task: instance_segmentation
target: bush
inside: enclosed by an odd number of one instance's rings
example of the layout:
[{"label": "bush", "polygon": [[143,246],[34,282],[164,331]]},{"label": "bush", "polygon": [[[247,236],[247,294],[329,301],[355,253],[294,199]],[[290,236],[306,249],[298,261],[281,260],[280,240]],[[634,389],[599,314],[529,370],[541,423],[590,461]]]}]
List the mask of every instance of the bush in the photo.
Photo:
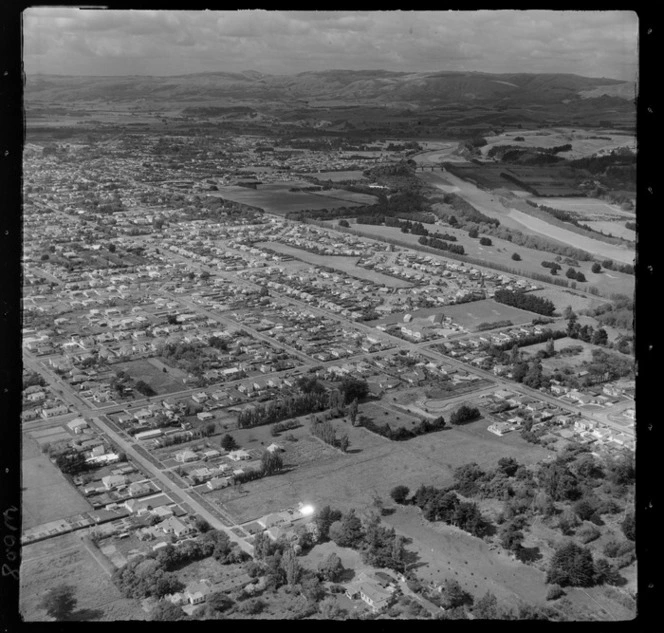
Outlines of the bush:
[{"label": "bush", "polygon": [[577,531],[577,536],[582,543],[586,544],[600,537],[600,531],[596,527],[592,525],[585,525]]},{"label": "bush", "polygon": [[512,254],[511,259],[515,261],[521,261],[521,256],[517,253],[516,252]]},{"label": "bush", "polygon": [[485,237],[481,237],[479,241],[480,245],[487,246],[492,246],[492,240],[489,238]]},{"label": "bush", "polygon": [[551,585],[547,593],[546,597],[546,601],[555,600],[565,595],[564,591],[559,585],[555,584]]},{"label": "bush", "polygon": [[591,272],[596,274],[600,273],[602,269],[601,265],[597,262],[594,262],[591,268]]}]

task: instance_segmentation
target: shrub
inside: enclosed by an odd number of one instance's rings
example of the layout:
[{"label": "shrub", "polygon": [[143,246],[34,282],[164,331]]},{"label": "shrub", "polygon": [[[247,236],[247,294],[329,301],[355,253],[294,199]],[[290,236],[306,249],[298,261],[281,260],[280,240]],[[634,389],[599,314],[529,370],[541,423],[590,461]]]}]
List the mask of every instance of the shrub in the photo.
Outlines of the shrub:
[{"label": "shrub", "polygon": [[600,531],[596,527],[592,525],[585,525],[577,531],[577,536],[582,543],[586,544],[600,537]]},{"label": "shrub", "polygon": [[521,256],[517,253],[516,252],[512,254],[511,259],[515,261],[521,261]]},{"label": "shrub", "polygon": [[549,589],[546,596],[546,600],[550,601],[551,600],[555,600],[565,595],[564,591],[558,584],[552,584]]}]

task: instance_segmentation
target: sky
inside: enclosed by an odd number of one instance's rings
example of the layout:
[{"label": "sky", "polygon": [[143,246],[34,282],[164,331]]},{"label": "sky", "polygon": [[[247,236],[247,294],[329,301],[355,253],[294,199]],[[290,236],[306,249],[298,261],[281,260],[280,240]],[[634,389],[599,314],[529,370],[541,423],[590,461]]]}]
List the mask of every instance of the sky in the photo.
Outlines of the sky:
[{"label": "sky", "polygon": [[23,61],[26,74],[97,75],[173,75],[201,72],[239,72],[251,70],[272,74],[289,74],[330,69],[413,71],[471,71],[505,73],[563,73],[636,81],[638,65],[638,18],[635,12],[623,11],[280,11],[245,10],[231,11],[121,11],[47,7],[28,8],[23,15]]}]

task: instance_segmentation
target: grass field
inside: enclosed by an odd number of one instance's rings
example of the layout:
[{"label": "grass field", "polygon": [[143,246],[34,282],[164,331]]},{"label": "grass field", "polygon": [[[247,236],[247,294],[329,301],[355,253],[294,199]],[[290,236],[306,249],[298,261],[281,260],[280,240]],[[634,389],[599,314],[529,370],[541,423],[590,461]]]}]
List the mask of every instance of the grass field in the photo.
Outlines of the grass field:
[{"label": "grass field", "polygon": [[123,598],[102,567],[88,551],[77,534],[68,534],[25,546],[22,551],[22,562],[20,576],[20,590],[19,609],[25,621],[46,621],[50,619],[40,607],[39,603],[47,591],[61,584],[74,586],[77,605],[72,619],[109,621],[124,620],[140,620],[146,618],[138,602]]},{"label": "grass field", "polygon": [[492,548],[483,541],[453,527],[438,523],[429,523],[422,518],[418,509],[412,506],[398,507],[395,512],[383,520],[399,532],[414,539],[406,548],[418,554],[420,566],[415,569],[416,576],[424,580],[442,584],[447,579],[455,580],[477,600],[488,591],[494,593],[500,603],[506,606],[517,606],[519,597],[530,603],[543,602],[547,591],[544,574],[538,570],[522,564],[503,553]]},{"label": "grass field", "polygon": [[[308,464],[303,463],[291,472],[243,484],[243,493],[227,489],[217,493],[234,516],[241,522],[247,522],[268,513],[303,502],[319,507],[328,504],[344,509],[359,508],[371,503],[374,493],[386,498],[392,488],[400,483],[415,489],[421,484],[442,486],[450,484],[454,468],[473,461],[485,467],[494,466],[500,457],[513,456],[522,463],[537,463],[550,454],[546,449],[530,444],[514,433],[501,438],[487,432],[488,421],[481,420],[459,427],[450,428],[402,442],[392,442],[360,428],[336,421],[350,437],[350,450],[346,455],[338,452],[321,457],[314,453]],[[280,441],[287,449],[283,460],[288,463],[288,444]]]},{"label": "grass field", "polygon": [[608,235],[619,237],[632,241],[636,240],[636,231],[627,228],[623,219],[622,218],[616,221],[609,221],[605,220],[601,221],[585,221],[586,224],[595,230],[600,231]]},{"label": "grass field", "polygon": [[471,331],[477,328],[481,323],[485,323],[509,320],[515,325],[529,323],[538,315],[530,312],[502,304],[490,299],[454,305],[444,307],[441,312],[463,327]]},{"label": "grass field", "polygon": [[367,180],[362,171],[360,170],[347,170],[343,171],[318,172],[303,174],[301,175],[311,176],[324,181],[328,180],[334,182],[349,180]]},{"label": "grass field", "polygon": [[[553,147],[568,144],[572,145],[572,150],[558,154],[563,158],[574,159],[589,156],[600,151],[606,151],[627,146],[636,149],[636,140],[633,136],[621,135],[603,131],[593,130],[587,131],[569,128],[553,128],[545,131],[539,130],[520,130],[508,132],[495,136],[486,136],[487,144],[480,149],[484,156],[495,145],[513,145],[524,148],[533,147]],[[513,137],[522,137],[524,141],[515,141]]]},{"label": "grass field", "polygon": [[288,186],[276,184],[270,185],[261,185],[256,189],[237,186],[228,186],[220,187],[218,194],[219,196],[232,201],[260,208],[268,212],[282,215],[292,211],[311,209],[327,209],[345,206],[353,206],[362,204],[343,199],[335,199],[310,192],[292,192],[287,189],[297,185],[297,183],[284,183]]},{"label": "grass field", "polygon": [[52,464],[46,455],[41,454],[33,439],[23,435],[22,487],[22,504],[23,528],[28,529],[52,521],[69,517],[92,509],[92,507],[65,478],[56,466]]},{"label": "grass field", "polygon": [[293,256],[305,262],[316,265],[329,267],[345,272],[350,275],[359,279],[368,280],[387,287],[404,288],[413,286],[410,283],[382,273],[360,267],[356,265],[360,258],[355,257],[320,255],[298,248],[276,242],[260,242],[257,246],[265,246],[278,252]]},{"label": "grass field", "polygon": [[148,384],[160,395],[181,391],[184,387],[183,383],[172,376],[170,372],[175,370],[168,369],[168,373],[163,372],[161,368],[164,365],[149,359],[123,362],[117,365],[117,369],[121,369],[127,372],[135,381],[142,380]]},{"label": "grass field", "polygon": [[577,197],[572,197],[558,198],[554,199],[531,196],[529,199],[538,204],[542,204],[554,208],[578,213],[584,216],[596,216],[603,217],[608,215],[624,219],[625,221],[635,219],[635,211],[624,211],[618,205],[614,205],[597,198]]},{"label": "grass field", "polygon": [[557,312],[562,312],[567,306],[571,306],[576,313],[582,310],[592,309],[607,302],[607,300],[591,296],[586,296],[572,290],[548,287],[544,289],[531,292],[532,295],[548,299],[552,301],[556,307]]}]

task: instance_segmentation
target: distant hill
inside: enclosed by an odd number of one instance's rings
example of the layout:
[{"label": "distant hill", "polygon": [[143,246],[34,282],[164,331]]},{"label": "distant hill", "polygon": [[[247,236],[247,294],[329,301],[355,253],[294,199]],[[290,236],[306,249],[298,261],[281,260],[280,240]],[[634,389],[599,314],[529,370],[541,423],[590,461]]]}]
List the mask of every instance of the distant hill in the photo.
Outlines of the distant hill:
[{"label": "distant hill", "polygon": [[378,105],[392,108],[429,109],[438,106],[465,103],[512,106],[559,104],[571,100],[601,98],[611,98],[624,106],[626,101],[633,101],[635,89],[633,84],[612,79],[583,77],[570,74],[493,74],[474,72],[430,72],[424,73],[334,70],[301,73],[294,75],[270,75],[250,70],[239,73],[213,72],[164,77],[144,76],[102,77],[83,77],[52,75],[27,76],[25,90],[26,103],[94,101],[114,103],[125,102],[144,103],[153,107],[169,107],[194,103],[201,105],[208,103],[218,105],[219,101],[251,103],[342,102],[352,105]]}]

